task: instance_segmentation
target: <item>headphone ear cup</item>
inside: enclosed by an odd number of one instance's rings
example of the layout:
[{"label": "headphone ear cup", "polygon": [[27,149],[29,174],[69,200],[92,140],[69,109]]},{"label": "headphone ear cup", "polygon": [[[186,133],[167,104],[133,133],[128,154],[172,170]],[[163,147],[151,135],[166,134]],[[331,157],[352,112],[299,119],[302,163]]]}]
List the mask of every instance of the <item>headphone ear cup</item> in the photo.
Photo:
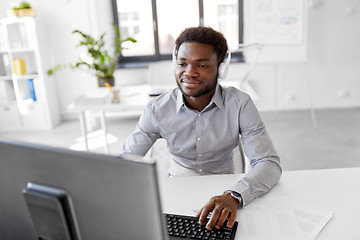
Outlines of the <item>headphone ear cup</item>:
[{"label": "headphone ear cup", "polygon": [[220,80],[224,80],[226,78],[228,71],[231,58],[231,53],[228,49],[227,54],[227,56],[225,60],[219,65],[218,70],[218,77]]},{"label": "headphone ear cup", "polygon": [[177,61],[175,51],[175,47],[172,54],[172,70],[175,75],[176,73]]},{"label": "headphone ear cup", "polygon": [[224,80],[226,77],[228,72],[229,64],[225,62],[223,62],[219,65],[218,70],[218,77],[220,80]]}]

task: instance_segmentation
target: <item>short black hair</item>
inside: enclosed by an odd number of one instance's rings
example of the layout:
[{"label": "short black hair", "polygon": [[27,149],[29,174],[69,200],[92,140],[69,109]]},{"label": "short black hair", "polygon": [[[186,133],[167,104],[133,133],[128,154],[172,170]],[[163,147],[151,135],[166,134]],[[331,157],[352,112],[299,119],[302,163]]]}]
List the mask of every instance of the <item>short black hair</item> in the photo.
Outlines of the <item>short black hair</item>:
[{"label": "short black hair", "polygon": [[226,56],[227,50],[228,52],[227,42],[225,38],[221,32],[216,31],[210,27],[198,26],[200,27],[194,27],[186,28],[178,37],[175,42],[176,46],[175,47],[175,53],[177,53],[181,44],[185,42],[195,42],[205,44],[212,45],[217,56],[218,65],[223,62]]}]

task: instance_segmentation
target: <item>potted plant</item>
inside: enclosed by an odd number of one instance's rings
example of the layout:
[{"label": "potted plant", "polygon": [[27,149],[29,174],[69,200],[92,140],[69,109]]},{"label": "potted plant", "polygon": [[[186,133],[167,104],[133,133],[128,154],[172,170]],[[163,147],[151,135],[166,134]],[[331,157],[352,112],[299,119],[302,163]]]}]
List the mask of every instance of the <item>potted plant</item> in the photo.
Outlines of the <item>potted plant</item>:
[{"label": "potted plant", "polygon": [[73,69],[78,69],[84,67],[92,72],[97,78],[99,87],[104,87],[106,82],[107,83],[114,87],[114,74],[116,67],[116,63],[123,49],[122,44],[129,41],[134,43],[137,41],[132,38],[127,38],[121,41],[118,27],[114,24],[115,35],[113,41],[113,45],[114,51],[111,56],[104,47],[105,42],[104,39],[105,33],[102,34],[98,40],[95,39],[89,35],[84,33],[79,30],[75,30],[71,33],[80,34],[82,38],[79,44],[75,47],[84,46],[87,48],[87,53],[81,54],[79,60],[74,64],[61,64],[54,67],[48,70],[48,74],[51,75],[60,69],[65,67],[69,67]]},{"label": "potted plant", "polygon": [[12,9],[7,11],[7,13],[9,17],[14,16],[20,17],[21,16],[29,16],[33,17],[37,14],[36,13],[34,9],[32,9],[31,5],[27,2],[21,2],[20,4],[16,5],[13,6]]}]

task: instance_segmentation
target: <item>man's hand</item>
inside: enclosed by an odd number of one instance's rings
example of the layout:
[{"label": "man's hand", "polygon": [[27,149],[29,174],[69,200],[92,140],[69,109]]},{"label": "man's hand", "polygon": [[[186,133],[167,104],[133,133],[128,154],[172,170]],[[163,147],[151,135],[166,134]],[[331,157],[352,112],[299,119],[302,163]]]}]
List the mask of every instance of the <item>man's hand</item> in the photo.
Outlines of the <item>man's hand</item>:
[{"label": "man's hand", "polygon": [[239,201],[231,196],[230,193],[228,193],[221,195],[212,197],[200,210],[198,214],[195,216],[199,218],[199,224],[204,226],[206,219],[210,212],[212,212],[212,215],[207,224],[205,229],[212,230],[214,225],[216,229],[220,229],[224,222],[228,219],[227,227],[231,228],[235,221],[237,212],[237,208],[239,204]]}]

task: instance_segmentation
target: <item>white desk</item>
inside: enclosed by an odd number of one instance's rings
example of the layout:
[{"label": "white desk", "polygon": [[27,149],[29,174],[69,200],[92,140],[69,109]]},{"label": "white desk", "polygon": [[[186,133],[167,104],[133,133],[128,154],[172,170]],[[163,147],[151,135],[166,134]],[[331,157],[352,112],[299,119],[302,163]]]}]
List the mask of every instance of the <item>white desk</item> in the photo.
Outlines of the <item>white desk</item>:
[{"label": "white desk", "polygon": [[88,142],[88,138],[87,125],[86,121],[85,112],[95,112],[95,111],[100,113],[101,127],[104,133],[106,153],[110,154],[109,144],[107,140],[107,135],[106,112],[117,112],[117,116],[121,117],[134,116],[140,116],[149,100],[152,98],[148,94],[150,90],[150,86],[146,85],[136,86],[126,87],[120,88],[120,103],[115,103],[92,105],[76,105],[72,104],[68,106],[67,111],[70,112],[75,112],[79,114],[80,126],[85,145],[86,150],[89,151]]},{"label": "white desk", "polygon": [[[318,236],[317,240],[324,240],[341,239],[345,240],[360,239],[360,229],[359,225],[360,219],[360,168],[349,168],[345,169],[312,170],[302,171],[294,171],[284,172],[280,182],[265,197],[277,197],[286,195],[292,200],[334,212],[334,216]],[[203,206],[211,196],[217,195],[221,194],[226,187],[232,185],[242,175],[208,175],[210,176],[192,177],[164,178],[160,178],[160,187],[163,207],[163,211],[173,213],[194,215],[193,209],[198,209]],[[250,203],[246,208],[252,208]],[[238,217],[242,210],[241,208],[238,212]]]}]

